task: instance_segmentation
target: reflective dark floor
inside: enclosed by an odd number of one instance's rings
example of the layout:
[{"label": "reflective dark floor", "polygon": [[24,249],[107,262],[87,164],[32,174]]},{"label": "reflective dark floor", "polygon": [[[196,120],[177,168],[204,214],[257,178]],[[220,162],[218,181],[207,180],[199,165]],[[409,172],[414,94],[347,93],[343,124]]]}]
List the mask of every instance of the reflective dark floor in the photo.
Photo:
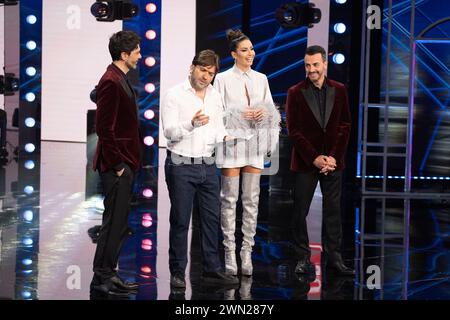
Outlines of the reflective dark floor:
[{"label": "reflective dark floor", "polygon": [[[450,204],[445,200],[410,200],[410,218],[406,226],[403,214],[404,200],[392,200],[381,210],[379,199],[363,199],[350,187],[345,187],[343,207],[344,248],[343,253],[346,263],[356,269],[357,277],[349,279],[335,276],[322,270],[320,247],[321,195],[318,188],[309,215],[310,238],[317,275],[315,279],[306,279],[293,273],[295,262],[288,238],[290,217],[293,205],[290,192],[293,177],[281,164],[279,174],[262,178],[259,221],[253,255],[254,277],[243,277],[237,287],[207,287],[200,281],[201,263],[197,218],[194,211],[189,237],[190,257],[187,271],[187,289],[182,291],[171,291],[169,283],[168,255],[169,205],[163,168],[143,168],[136,181],[135,195],[128,225],[136,232],[125,242],[119,261],[119,273],[126,281],[138,281],[141,285],[137,294],[129,297],[138,300],[196,299],[221,300],[275,300],[296,299],[315,300],[450,299]],[[13,159],[0,170],[0,299],[92,299],[105,297],[90,297],[89,286],[92,276],[91,266],[95,248],[95,227],[101,223],[102,199],[97,175],[90,170],[87,159],[92,150],[87,150],[86,144],[42,142],[40,159],[34,159],[34,163]],[[165,150],[161,148],[159,156],[160,164],[165,160]],[[361,229],[361,218],[364,213],[366,227]]]}]

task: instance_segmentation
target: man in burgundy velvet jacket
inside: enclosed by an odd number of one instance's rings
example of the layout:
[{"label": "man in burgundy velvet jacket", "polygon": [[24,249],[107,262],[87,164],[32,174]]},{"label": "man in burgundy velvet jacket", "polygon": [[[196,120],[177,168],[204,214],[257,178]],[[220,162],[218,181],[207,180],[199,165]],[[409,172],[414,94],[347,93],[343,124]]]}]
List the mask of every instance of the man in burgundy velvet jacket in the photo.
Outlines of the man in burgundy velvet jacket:
[{"label": "man in burgundy velvet jacket", "polygon": [[351,127],[351,120],[346,89],[343,84],[326,78],[327,58],[325,50],[319,46],[309,46],[306,51],[304,62],[307,75],[307,79],[290,88],[288,92],[286,108],[286,118],[289,136],[293,146],[290,169],[296,173],[296,177],[294,197],[293,232],[293,243],[298,261],[295,272],[300,274],[315,275],[315,270],[310,260],[310,252],[306,220],[317,183],[320,182],[323,197],[322,244],[327,267],[341,275],[353,275],[354,271],[344,265],[341,253],[341,246],[342,232],[340,206],[342,170],[344,169],[344,160]]},{"label": "man in burgundy velvet jacket", "polygon": [[97,148],[93,163],[94,170],[98,170],[101,178],[105,197],[102,224],[97,242],[97,246],[93,266],[94,275],[91,285],[91,290],[111,295],[125,296],[138,288],[136,283],[126,283],[119,278],[116,271],[121,245],[128,231],[128,216],[134,176],[140,165],[140,149],[139,122],[136,99],[134,91],[126,76],[130,69],[135,69],[140,58],[139,36],[131,31],[120,31],[111,36],[109,43],[109,49],[113,62],[108,68],[98,83],[96,97],[97,102],[96,119],[96,130],[98,137]]}]

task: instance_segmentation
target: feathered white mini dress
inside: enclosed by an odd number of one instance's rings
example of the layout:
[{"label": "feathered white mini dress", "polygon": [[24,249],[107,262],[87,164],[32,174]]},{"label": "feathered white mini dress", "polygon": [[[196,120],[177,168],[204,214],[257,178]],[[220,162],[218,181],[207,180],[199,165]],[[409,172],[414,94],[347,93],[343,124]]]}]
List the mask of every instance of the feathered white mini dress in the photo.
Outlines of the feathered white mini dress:
[{"label": "feathered white mini dress", "polygon": [[[225,127],[229,135],[239,139],[230,141],[219,146],[216,151],[216,164],[218,168],[235,168],[247,166],[264,169],[264,156],[270,152],[273,153],[277,145],[280,128],[280,114],[273,102],[267,77],[263,74],[252,69],[246,72],[243,72],[235,66],[225,71],[218,74],[214,81],[214,87],[220,92],[223,102],[225,120],[224,118]],[[244,119],[243,113],[248,107],[256,109],[261,108],[265,110],[262,122],[250,121]]]}]

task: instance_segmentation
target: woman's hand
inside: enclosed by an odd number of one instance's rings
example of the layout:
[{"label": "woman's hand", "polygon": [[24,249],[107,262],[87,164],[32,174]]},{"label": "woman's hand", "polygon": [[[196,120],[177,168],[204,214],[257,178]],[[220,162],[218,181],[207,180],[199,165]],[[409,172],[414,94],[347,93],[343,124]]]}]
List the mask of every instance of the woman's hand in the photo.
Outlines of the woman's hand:
[{"label": "woman's hand", "polygon": [[252,108],[248,107],[242,112],[245,120],[252,121],[260,122],[263,120],[265,112],[264,109],[260,108]]},{"label": "woman's hand", "polygon": [[254,114],[254,120],[259,123],[260,122],[264,119],[265,112],[264,109],[260,108],[256,108],[258,109],[255,109]]},{"label": "woman's hand", "polygon": [[254,109],[249,107],[246,107],[244,111],[242,113],[245,120],[252,121],[254,120]]}]

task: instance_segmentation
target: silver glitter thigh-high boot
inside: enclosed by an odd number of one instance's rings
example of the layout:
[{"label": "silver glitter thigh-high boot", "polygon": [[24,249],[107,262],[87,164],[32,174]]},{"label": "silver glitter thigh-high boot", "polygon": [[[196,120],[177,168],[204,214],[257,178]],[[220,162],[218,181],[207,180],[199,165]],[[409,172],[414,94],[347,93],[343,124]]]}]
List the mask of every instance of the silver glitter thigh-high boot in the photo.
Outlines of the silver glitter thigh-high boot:
[{"label": "silver glitter thigh-high boot", "polygon": [[225,249],[225,273],[232,275],[237,275],[237,271],[235,237],[236,213],[236,204],[239,194],[239,176],[235,177],[228,177],[221,175],[221,190],[220,194],[221,206],[221,226],[224,238],[223,242]]},{"label": "silver glitter thigh-high boot", "polygon": [[241,197],[243,209],[242,222],[243,241],[240,253],[241,261],[241,274],[249,276],[253,274],[253,268],[251,256],[252,248],[254,244],[254,238],[256,231],[257,220],[260,189],[260,174],[242,172],[242,192]]}]

